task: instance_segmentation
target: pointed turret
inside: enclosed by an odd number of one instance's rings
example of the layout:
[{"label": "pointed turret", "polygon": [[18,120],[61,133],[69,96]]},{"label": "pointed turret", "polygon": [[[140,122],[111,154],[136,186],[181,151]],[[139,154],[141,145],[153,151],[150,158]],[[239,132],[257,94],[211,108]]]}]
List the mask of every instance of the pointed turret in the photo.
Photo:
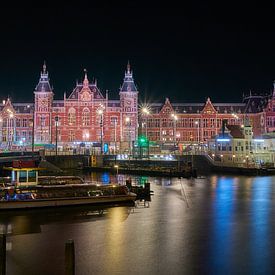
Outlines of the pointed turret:
[{"label": "pointed turret", "polygon": [[44,62],[41,73],[39,81],[35,89],[35,92],[52,92],[52,87],[50,86],[48,74],[46,66],[46,62],[44,60]]},{"label": "pointed turret", "polygon": [[133,77],[133,73],[132,73],[129,61],[128,60],[127,69],[125,73],[124,81],[120,90],[120,92],[137,92],[137,89],[135,85]]}]

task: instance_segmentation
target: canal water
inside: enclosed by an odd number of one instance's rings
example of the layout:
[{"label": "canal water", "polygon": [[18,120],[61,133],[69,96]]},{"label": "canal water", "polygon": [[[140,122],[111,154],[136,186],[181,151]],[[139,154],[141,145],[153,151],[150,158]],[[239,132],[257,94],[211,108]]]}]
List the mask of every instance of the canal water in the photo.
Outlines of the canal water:
[{"label": "canal water", "polygon": [[[64,274],[65,242],[70,239],[75,240],[76,274],[231,274],[275,274],[275,268],[275,199],[275,177],[211,176],[203,178],[191,179],[179,179],[132,177],[132,181],[143,182],[148,180],[154,193],[149,204],[137,203],[136,207],[130,206],[99,208],[90,207],[62,210],[51,210],[20,212],[6,215],[2,213],[0,217],[0,230],[7,233],[7,274],[13,275],[20,274]],[[107,174],[86,175],[86,178],[105,182],[124,181],[124,176],[111,177]]]}]

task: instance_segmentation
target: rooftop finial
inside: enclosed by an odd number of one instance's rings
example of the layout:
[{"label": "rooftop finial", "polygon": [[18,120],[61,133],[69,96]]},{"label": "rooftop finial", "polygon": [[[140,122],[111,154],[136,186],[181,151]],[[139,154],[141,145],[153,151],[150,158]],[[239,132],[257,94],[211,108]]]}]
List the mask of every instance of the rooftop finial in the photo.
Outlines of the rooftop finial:
[{"label": "rooftop finial", "polygon": [[85,76],[84,77],[83,85],[86,87],[90,84],[89,83],[87,76],[87,71],[88,70],[84,69]]},{"label": "rooftop finial", "polygon": [[46,61],[44,59],[43,70],[43,74],[46,74]]},{"label": "rooftop finial", "polygon": [[127,68],[127,73],[130,74],[130,63],[128,59]]}]

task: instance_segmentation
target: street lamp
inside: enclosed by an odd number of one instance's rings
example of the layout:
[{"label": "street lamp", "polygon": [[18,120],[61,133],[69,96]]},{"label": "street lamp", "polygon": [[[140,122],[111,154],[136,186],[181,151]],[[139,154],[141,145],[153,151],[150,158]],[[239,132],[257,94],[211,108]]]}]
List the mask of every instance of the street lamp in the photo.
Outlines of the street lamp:
[{"label": "street lamp", "polygon": [[117,153],[117,128],[116,130],[117,126],[117,119],[115,116],[114,123],[114,136],[115,147],[114,150],[115,148],[114,152],[116,156]]},{"label": "street lamp", "polygon": [[149,109],[147,107],[143,107],[142,109],[142,113],[145,117],[146,121],[145,119],[145,135],[147,139],[148,137],[148,131],[147,133],[148,129],[148,125],[147,127],[148,121],[148,116],[150,113]]},{"label": "street lamp", "polygon": [[170,115],[172,116],[174,122],[173,123],[174,127],[173,131],[173,135],[174,145],[176,145],[176,123],[178,119],[177,115],[175,115],[174,113]]},{"label": "street lamp", "polygon": [[10,111],[9,115],[8,128],[8,149],[10,150],[12,147],[12,140],[14,135],[13,130],[12,128],[14,123],[13,122],[14,115],[13,112],[8,109],[8,111]]},{"label": "street lamp", "polygon": [[199,133],[199,121],[195,121],[195,125],[197,125],[197,136],[198,148],[198,152],[199,150],[200,136]]},{"label": "street lamp", "polygon": [[58,138],[58,131],[57,133],[58,129],[58,120],[59,120],[58,116],[55,116],[55,127],[56,125],[55,134],[55,154],[57,157],[58,150],[57,146]]},{"label": "street lamp", "polygon": [[32,116],[32,125],[31,123],[32,129],[31,144],[32,156],[33,158],[34,154],[34,109],[32,109],[32,112],[31,109],[30,105],[27,105],[27,107],[31,112]]},{"label": "street lamp", "polygon": [[128,140],[129,144],[129,157],[131,154],[131,143],[130,128],[130,117],[126,117],[125,119],[127,131]]},{"label": "street lamp", "polygon": [[103,110],[101,107],[100,110],[99,108],[97,112],[98,114],[99,116],[100,114],[100,134],[101,150],[101,154],[103,154]]}]

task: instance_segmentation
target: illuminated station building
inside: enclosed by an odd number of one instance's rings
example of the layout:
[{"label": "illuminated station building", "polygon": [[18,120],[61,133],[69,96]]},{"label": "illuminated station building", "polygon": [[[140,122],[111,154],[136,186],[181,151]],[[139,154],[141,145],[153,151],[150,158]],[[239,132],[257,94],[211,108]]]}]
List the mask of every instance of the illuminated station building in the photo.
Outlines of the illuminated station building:
[{"label": "illuminated station building", "polygon": [[52,148],[56,143],[61,150],[87,148],[100,152],[106,147],[109,153],[120,152],[129,152],[139,133],[145,135],[152,143],[166,145],[176,144],[181,149],[190,144],[207,144],[207,141],[218,134],[225,119],[229,125],[242,125],[248,119],[253,130],[254,136],[261,136],[262,134],[275,131],[275,92],[263,95],[250,94],[243,97],[242,103],[212,103],[209,97],[204,103],[175,103],[166,98],[165,102],[144,104],[138,104],[138,91],[133,79],[133,74],[128,63],[122,86],[120,87],[118,100],[109,99],[108,92],[103,93],[98,87],[96,81],[90,82],[86,71],[83,81],[77,84],[69,95],[64,94],[64,98],[59,100],[54,99],[54,94],[45,64],[44,64],[39,81],[34,91],[34,103],[13,103],[10,99],[4,100],[0,107],[0,137],[2,149],[20,147],[29,149],[32,144]]},{"label": "illuminated station building", "polygon": [[[102,93],[98,87],[96,81],[89,82],[88,77],[86,72],[82,83],[77,83],[70,95],[64,94],[63,100],[54,100],[54,93],[49,81],[48,73],[44,64],[39,81],[34,91],[34,103],[12,103],[10,99],[3,101],[0,114],[1,122],[1,131],[2,147],[21,146],[29,146],[33,144],[48,147],[57,143],[60,148],[64,150],[71,148],[87,148],[95,150],[102,150],[107,143],[109,151],[127,150],[132,142],[137,138],[138,112],[138,92],[132,76],[132,72],[128,63],[123,83],[119,91],[120,100],[115,100],[109,99],[108,92]],[[31,133],[34,133],[34,141]]]}]

